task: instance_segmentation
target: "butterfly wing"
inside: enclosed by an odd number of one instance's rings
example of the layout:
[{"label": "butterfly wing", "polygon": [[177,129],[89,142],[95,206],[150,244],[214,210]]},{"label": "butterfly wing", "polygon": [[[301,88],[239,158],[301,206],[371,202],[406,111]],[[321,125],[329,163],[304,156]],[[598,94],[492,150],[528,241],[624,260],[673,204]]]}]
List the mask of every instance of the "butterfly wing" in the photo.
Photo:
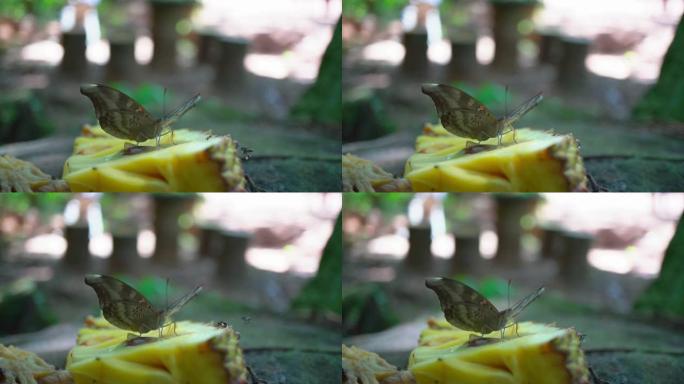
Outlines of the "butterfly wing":
[{"label": "butterfly wing", "polygon": [[140,142],[156,137],[159,121],[152,116],[144,107],[128,96],[121,92],[115,89],[104,85],[90,84],[80,86],[81,93],[89,98],[93,104],[100,125],[104,131],[118,138]]},{"label": "butterfly wing", "polygon": [[197,286],[194,290],[182,297],[166,309],[163,313],[163,317],[165,321],[171,317],[176,313],[191,300],[201,292],[202,288],[201,286]]},{"label": "butterfly wing", "polygon": [[543,95],[541,92],[526,101],[502,119],[505,127],[511,125],[523,116],[533,108],[537,106],[543,99]]},{"label": "butterfly wing", "polygon": [[442,309],[448,322],[457,327],[466,330],[474,331],[482,333],[487,333],[497,329],[499,313],[495,306],[487,299],[475,290],[464,284],[458,281],[446,278],[431,278],[426,280],[426,286],[431,289],[437,294]]},{"label": "butterfly wing", "polygon": [[183,116],[186,112],[192,108],[200,101],[201,97],[198,93],[192,97],[182,104],[175,110],[170,113],[163,118],[161,122],[161,128],[162,130],[170,126]]},{"label": "butterfly wing", "polygon": [[498,135],[498,120],[487,107],[465,92],[459,89],[443,84],[423,84],[421,89],[423,93],[427,95],[433,100],[442,125],[450,132],[459,136],[476,139],[481,141]]},{"label": "butterfly wing", "polygon": [[99,304],[105,318],[112,324],[120,328],[137,332],[142,333],[146,332],[159,326],[160,314],[145,297],[129,285],[113,277],[104,275],[86,275],[85,279],[85,283],[94,289],[98,297]]}]

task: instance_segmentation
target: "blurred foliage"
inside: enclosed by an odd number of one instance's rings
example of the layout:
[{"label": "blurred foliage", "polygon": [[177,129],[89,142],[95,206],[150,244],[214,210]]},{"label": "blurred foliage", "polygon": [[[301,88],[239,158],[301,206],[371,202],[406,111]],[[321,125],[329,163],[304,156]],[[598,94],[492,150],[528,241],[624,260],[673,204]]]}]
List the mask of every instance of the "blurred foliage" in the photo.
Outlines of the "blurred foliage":
[{"label": "blurred foliage", "polygon": [[497,84],[486,82],[479,86],[475,87],[463,82],[456,82],[453,86],[464,91],[485,105],[491,110],[505,110],[506,108],[511,109],[510,106],[506,106],[507,101],[512,98],[507,93],[507,88]]},{"label": "blurred foliage", "polygon": [[19,21],[29,15],[35,16],[39,21],[43,22],[51,20],[58,19],[60,11],[67,2],[67,0],[2,0],[0,3],[0,15]]},{"label": "blurred foliage", "polygon": [[635,303],[635,309],[640,312],[649,314],[660,317],[664,317],[684,319],[684,213],[680,218],[674,235],[668,245],[658,278],[654,281]]},{"label": "blurred foliage", "polygon": [[361,20],[370,15],[376,16],[382,20],[386,21],[399,18],[404,7],[409,4],[409,0],[343,0],[343,15],[348,18],[357,20]]},{"label": "blurred foliage", "polygon": [[[475,279],[474,277],[467,275],[455,275],[453,278],[464,283],[477,291],[487,298],[490,299],[505,297],[509,296],[509,286],[508,281],[500,278],[490,277],[479,279]],[[513,283],[511,283],[510,290],[510,295],[515,297],[515,293]]]},{"label": "blurred foliage", "polygon": [[46,301],[45,295],[33,279],[21,278],[7,285],[0,287],[0,315],[0,335],[31,332],[42,329],[57,322],[57,317]]},{"label": "blurred foliage", "polygon": [[343,194],[343,204],[345,212],[353,213],[366,216],[374,209],[379,209],[387,218],[399,214],[405,214],[409,203],[413,197],[412,193],[348,193]]},{"label": "blurred foliage", "polygon": [[342,24],[340,18],[336,25],[333,36],[324,53],[315,83],[305,91],[303,95],[291,109],[290,114],[295,118],[310,122],[328,125],[333,128],[331,132],[339,138],[339,125],[342,119],[342,103],[341,99],[342,87],[342,71],[341,67],[342,55]]},{"label": "blurred foliage", "polygon": [[9,143],[37,139],[51,134],[54,130],[54,126],[52,122],[46,118],[43,102],[32,92],[23,90],[19,91],[11,92],[0,97],[0,143]]},{"label": "blurred foliage", "polygon": [[161,115],[164,110],[168,111],[172,109],[165,106],[166,101],[172,99],[172,94],[163,87],[155,84],[145,83],[140,84],[139,86],[133,87],[127,83],[118,82],[114,82],[108,85],[124,93],[145,107],[148,111],[153,112],[153,111]]},{"label": "blurred foliage", "polygon": [[389,296],[384,290],[382,285],[375,283],[370,283],[355,286],[344,293],[342,308],[343,308],[343,335],[351,335],[378,332],[395,325],[399,322],[399,318],[395,311],[390,304]]},{"label": "blurred foliage", "polygon": [[32,194],[24,193],[20,194],[4,193],[0,195],[0,213],[11,213],[23,215],[32,209],[36,210],[44,217],[46,217],[63,212],[66,203],[71,199],[72,195],[67,193],[50,193]]},{"label": "blurred foliage", "polygon": [[662,64],[658,80],[654,86],[650,89],[636,106],[633,111],[634,117],[644,120],[659,121],[673,121],[684,122],[684,18],[684,14],[678,24],[674,38],[667,51]]},{"label": "blurred foliage", "polygon": [[360,87],[345,94],[343,99],[342,138],[342,143],[357,141],[361,141],[373,139],[384,136],[393,132],[396,130],[396,126],[389,118],[390,114],[386,112],[383,101],[375,91],[365,87]]},{"label": "blurred foliage", "polygon": [[323,253],[316,276],[307,283],[292,302],[290,306],[294,309],[306,309],[310,310],[314,313],[320,313],[325,311],[329,311],[338,315],[342,315],[342,294],[341,290],[342,258],[342,215],[339,213],[333,231],[323,251]]}]

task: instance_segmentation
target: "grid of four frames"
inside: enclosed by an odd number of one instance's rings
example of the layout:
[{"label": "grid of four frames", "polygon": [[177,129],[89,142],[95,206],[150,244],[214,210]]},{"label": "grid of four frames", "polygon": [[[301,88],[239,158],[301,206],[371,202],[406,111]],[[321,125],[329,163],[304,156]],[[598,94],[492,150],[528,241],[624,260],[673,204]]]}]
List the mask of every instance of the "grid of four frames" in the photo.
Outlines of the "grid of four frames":
[{"label": "grid of four frames", "polygon": [[0,383],[236,383],[455,384],[466,383],[681,383],[684,367],[684,129],[684,78],[676,63],[684,61],[684,2],[522,0],[90,0],[42,1],[0,3],[0,121]]}]

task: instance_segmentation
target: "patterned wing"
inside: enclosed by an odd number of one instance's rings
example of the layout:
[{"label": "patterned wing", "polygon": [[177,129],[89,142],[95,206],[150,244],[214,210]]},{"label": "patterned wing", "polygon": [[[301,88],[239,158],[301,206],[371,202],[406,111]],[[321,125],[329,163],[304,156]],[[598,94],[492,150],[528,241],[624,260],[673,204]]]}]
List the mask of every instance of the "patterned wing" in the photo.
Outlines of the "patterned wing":
[{"label": "patterned wing", "polygon": [[507,322],[514,319],[530,304],[535,300],[543,293],[545,289],[544,287],[540,287],[534,292],[533,292],[519,301],[510,308],[505,311],[504,310],[506,321]]},{"label": "patterned wing", "polygon": [[121,92],[115,89],[104,85],[90,84],[80,86],[81,93],[90,99],[95,109],[97,119],[104,131],[118,138],[140,142],[154,138],[159,130],[159,120],[155,119],[144,107],[128,96]]},{"label": "patterned wing", "polygon": [[100,306],[103,312],[104,317],[112,324],[120,328],[137,332],[143,333],[158,327],[160,322],[160,314],[145,297],[136,290],[127,284],[113,277],[104,275],[86,275],[85,279],[85,283],[93,288],[97,294]]},{"label": "patterned wing", "polygon": [[488,108],[467,93],[459,89],[443,84],[422,84],[422,92],[430,97],[434,103],[442,125],[450,132],[456,135],[479,140],[484,140],[496,136],[498,132],[498,120]]},{"label": "patterned wing", "polygon": [[464,284],[458,281],[446,278],[431,278],[426,280],[426,286],[434,291],[438,296],[440,303],[442,309],[448,322],[457,327],[466,330],[474,331],[482,333],[487,333],[497,329],[499,316],[499,312],[493,304],[478,292]]},{"label": "patterned wing", "polygon": [[182,297],[174,303],[167,308],[163,313],[163,318],[165,321],[171,317],[181,309],[191,300],[201,292],[202,288],[201,286],[197,286],[193,291],[189,293]]},{"label": "patterned wing", "polygon": [[505,127],[511,125],[523,116],[533,108],[537,106],[543,99],[543,95],[541,92],[526,101],[510,113],[505,116],[502,120]]}]

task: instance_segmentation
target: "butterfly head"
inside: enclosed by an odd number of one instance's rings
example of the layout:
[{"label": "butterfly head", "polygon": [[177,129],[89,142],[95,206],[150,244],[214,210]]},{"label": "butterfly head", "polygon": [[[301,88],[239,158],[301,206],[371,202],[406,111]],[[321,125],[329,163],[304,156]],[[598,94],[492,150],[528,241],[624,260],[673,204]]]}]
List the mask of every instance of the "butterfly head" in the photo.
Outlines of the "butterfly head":
[{"label": "butterfly head", "polygon": [[80,87],[80,93],[84,95],[89,97],[94,94],[97,90],[98,86],[97,84],[82,84]]}]

